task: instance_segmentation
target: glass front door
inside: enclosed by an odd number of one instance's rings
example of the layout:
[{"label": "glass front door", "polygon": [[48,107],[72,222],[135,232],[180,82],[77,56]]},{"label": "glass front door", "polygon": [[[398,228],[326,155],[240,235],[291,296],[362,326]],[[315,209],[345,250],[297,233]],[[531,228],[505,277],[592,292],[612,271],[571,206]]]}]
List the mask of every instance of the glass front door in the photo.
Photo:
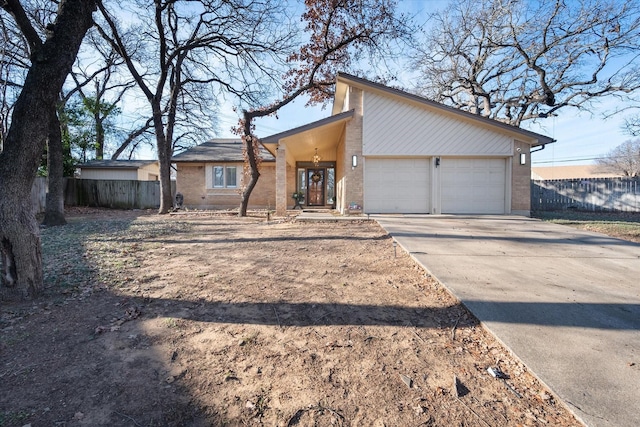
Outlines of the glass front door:
[{"label": "glass front door", "polygon": [[326,169],[322,168],[315,168],[313,169],[307,169],[307,205],[312,206],[325,206],[325,179]]}]

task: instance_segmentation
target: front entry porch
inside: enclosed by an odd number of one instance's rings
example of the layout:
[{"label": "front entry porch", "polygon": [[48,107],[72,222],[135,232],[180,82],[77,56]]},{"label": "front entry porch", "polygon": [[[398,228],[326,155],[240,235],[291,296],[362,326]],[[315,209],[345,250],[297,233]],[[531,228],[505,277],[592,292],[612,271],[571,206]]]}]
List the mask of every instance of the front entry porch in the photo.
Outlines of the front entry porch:
[{"label": "front entry porch", "polygon": [[[361,147],[349,148],[348,140],[361,141],[361,137],[355,138],[347,138],[351,133],[349,125],[353,118],[355,111],[347,111],[293,130],[261,139],[262,144],[276,157],[276,215],[284,215],[288,209],[298,208],[303,209],[336,209],[342,214],[349,203],[362,204],[362,169],[357,167],[357,160],[353,160],[361,155]],[[347,185],[348,180],[352,185]]]},{"label": "front entry porch", "polygon": [[296,177],[296,191],[293,198],[296,199],[296,205],[302,209],[306,207],[323,208],[335,208],[335,162],[323,162],[316,164],[308,162],[297,162],[296,168],[297,172]]}]

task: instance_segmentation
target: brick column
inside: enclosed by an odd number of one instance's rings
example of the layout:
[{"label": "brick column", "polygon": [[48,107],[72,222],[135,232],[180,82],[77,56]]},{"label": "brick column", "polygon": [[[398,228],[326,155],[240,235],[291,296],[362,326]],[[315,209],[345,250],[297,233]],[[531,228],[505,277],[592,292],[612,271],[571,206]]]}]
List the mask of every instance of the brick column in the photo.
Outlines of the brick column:
[{"label": "brick column", "polygon": [[[530,216],[531,202],[531,168],[530,145],[516,140],[514,144],[514,154],[512,163],[511,190],[511,210],[505,213]],[[520,165],[520,154],[525,153],[525,165]]]},{"label": "brick column", "polygon": [[[352,119],[346,123],[344,146],[345,146],[343,159],[345,176],[344,183],[344,199],[343,214],[347,213],[350,204],[355,203],[364,208],[363,170],[364,166],[364,160],[362,156],[363,148],[363,92],[361,89],[350,87],[349,100],[349,109],[354,109],[355,113]],[[352,169],[352,155],[356,155],[358,159],[358,165]]]},{"label": "brick column", "polygon": [[276,216],[286,216],[287,202],[286,168],[286,145],[282,142],[280,142],[276,151]]}]

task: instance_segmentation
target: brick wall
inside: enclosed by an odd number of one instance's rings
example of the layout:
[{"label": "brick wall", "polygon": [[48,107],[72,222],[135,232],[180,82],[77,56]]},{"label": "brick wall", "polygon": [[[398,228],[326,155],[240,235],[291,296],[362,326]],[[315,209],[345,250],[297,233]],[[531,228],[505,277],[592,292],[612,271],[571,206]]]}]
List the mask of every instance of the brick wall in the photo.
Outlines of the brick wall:
[{"label": "brick wall", "polygon": [[292,194],[296,191],[296,177],[297,171],[295,167],[288,164],[286,166],[286,186],[287,208],[292,210],[295,204],[295,200],[292,198]]},{"label": "brick wall", "polygon": [[[206,188],[206,171],[207,163],[177,163],[177,176],[176,191],[184,195],[184,207],[196,209],[231,209],[240,207],[241,197],[238,189]],[[268,163],[262,163],[260,171],[261,175],[256,186],[253,191],[249,203],[249,209],[263,209],[275,207],[275,165],[272,161]],[[241,170],[242,164],[236,165]]]},{"label": "brick wall", "polygon": [[[514,155],[512,163],[511,202],[511,213],[518,214],[529,214],[531,203],[531,166],[530,145],[516,140],[514,146]],[[526,165],[520,165],[520,153],[524,153],[526,157]],[[520,152],[517,151],[519,147]]]},{"label": "brick wall", "polygon": [[287,175],[286,152],[286,144],[280,143],[276,151],[276,186],[276,215],[282,216],[286,214],[288,200],[287,199]]},{"label": "brick wall", "polygon": [[[363,206],[363,162],[362,158],[363,132],[363,92],[360,88],[349,87],[349,109],[355,109],[354,117],[346,124],[344,140],[344,150],[340,150],[342,160],[339,169],[343,175],[340,179],[341,183],[341,213],[346,214],[350,204],[353,203]],[[351,168],[351,160],[353,155],[358,156],[358,161],[359,165],[355,168]]]}]

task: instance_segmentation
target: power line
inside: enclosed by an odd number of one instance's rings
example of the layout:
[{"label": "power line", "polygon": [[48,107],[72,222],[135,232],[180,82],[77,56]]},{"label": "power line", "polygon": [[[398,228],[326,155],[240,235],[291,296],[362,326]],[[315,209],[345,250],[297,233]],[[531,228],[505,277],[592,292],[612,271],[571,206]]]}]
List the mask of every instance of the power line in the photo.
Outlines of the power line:
[{"label": "power line", "polygon": [[[573,158],[565,158],[548,160],[532,161],[531,164],[552,163],[565,163],[585,161],[598,160],[622,160],[627,159],[634,156],[620,155],[618,156],[599,156],[595,157]],[[640,156],[637,157],[640,159]]]},{"label": "power line", "polygon": [[601,156],[597,156],[599,157],[591,157],[577,158],[557,159],[547,160],[541,161],[534,161],[530,162],[533,164],[548,163],[565,163],[576,162],[585,161],[600,160],[605,158]]}]

